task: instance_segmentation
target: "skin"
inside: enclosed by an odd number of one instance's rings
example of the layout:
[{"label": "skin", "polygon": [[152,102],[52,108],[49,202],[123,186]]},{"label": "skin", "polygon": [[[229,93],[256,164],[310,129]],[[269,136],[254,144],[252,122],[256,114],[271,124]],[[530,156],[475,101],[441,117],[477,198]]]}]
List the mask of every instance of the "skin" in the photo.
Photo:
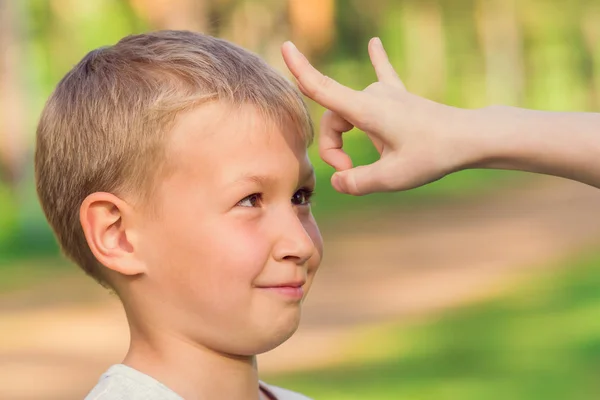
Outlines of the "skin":
[{"label": "skin", "polygon": [[[303,93],[327,109],[322,118],[319,141],[320,157],[337,170],[332,177],[332,186],[340,192],[355,195],[412,189],[439,179],[451,173],[470,168],[485,168],[517,170],[557,176],[579,181],[600,189],[600,114],[535,111],[503,106],[494,106],[473,110],[462,109],[437,103],[411,93],[407,90],[390,63],[380,40],[376,37],[370,41],[368,49],[378,80],[362,91],[353,90],[318,72],[290,41],[283,44],[282,51],[284,59]],[[351,159],[343,150],[343,134],[356,126],[366,133],[380,153],[380,159],[369,165],[353,167]]]},{"label": "skin", "polygon": [[92,252],[106,268],[107,276],[124,304],[131,330],[131,344],[124,363],[155,378],[186,399],[222,398],[233,399],[259,399],[256,355],[274,348],[289,338],[298,327],[302,300],[287,293],[298,293],[298,289],[279,289],[274,286],[301,285],[306,296],[322,257],[322,239],[310,209],[308,197],[315,184],[314,174],[306,152],[306,147],[293,127],[284,131],[265,120],[249,105],[234,111],[224,104],[213,103],[179,115],[169,137],[166,154],[172,165],[172,173],[158,182],[153,205],[157,213],[149,213],[128,197],[105,193],[94,193],[87,198],[81,208],[81,222]]}]

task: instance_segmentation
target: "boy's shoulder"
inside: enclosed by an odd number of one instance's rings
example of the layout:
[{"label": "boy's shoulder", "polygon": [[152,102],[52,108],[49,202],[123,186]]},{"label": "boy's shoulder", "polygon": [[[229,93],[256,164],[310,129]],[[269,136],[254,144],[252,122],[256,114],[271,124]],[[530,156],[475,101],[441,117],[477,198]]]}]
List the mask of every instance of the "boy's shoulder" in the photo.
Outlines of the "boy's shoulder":
[{"label": "boy's shoulder", "polygon": [[110,367],[101,377],[98,383],[85,398],[85,400],[184,400],[178,395],[167,387],[151,377],[123,364],[118,364]]},{"label": "boy's shoulder", "polygon": [[[183,400],[183,398],[153,378],[137,370],[122,364],[118,364],[110,367],[101,377],[98,383],[85,398],[85,400]],[[260,382],[261,389],[271,395],[274,400],[311,400],[310,398],[294,392],[275,386]]]},{"label": "boy's shoulder", "polygon": [[261,381],[260,385],[262,389],[272,395],[273,398],[277,400],[311,400],[311,399],[301,394],[282,388],[275,386],[269,385]]}]

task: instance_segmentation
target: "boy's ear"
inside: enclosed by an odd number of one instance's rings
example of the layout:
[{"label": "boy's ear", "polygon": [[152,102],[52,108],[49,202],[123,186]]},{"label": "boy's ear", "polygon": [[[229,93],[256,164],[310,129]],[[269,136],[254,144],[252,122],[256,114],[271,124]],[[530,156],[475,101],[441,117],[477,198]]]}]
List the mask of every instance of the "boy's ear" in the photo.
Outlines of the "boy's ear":
[{"label": "boy's ear", "polygon": [[97,192],[89,195],[83,202],[80,208],[80,222],[87,242],[93,254],[100,263],[110,269],[121,274],[131,276],[146,272],[145,264],[139,258],[136,252],[135,233],[133,210],[129,204],[110,193]]}]

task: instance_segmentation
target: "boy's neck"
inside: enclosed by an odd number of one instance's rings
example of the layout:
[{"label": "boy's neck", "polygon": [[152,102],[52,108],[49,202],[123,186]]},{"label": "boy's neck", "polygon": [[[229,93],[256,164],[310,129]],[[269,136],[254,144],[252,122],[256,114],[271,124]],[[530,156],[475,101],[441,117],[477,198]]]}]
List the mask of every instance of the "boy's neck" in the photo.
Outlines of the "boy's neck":
[{"label": "boy's neck", "polygon": [[242,357],[232,356],[223,354],[176,336],[169,332],[140,332],[131,325],[131,341],[129,350],[123,363],[154,378],[187,400],[199,400],[213,398],[224,398],[234,400],[258,400],[262,398],[259,394],[259,383],[255,356]]}]

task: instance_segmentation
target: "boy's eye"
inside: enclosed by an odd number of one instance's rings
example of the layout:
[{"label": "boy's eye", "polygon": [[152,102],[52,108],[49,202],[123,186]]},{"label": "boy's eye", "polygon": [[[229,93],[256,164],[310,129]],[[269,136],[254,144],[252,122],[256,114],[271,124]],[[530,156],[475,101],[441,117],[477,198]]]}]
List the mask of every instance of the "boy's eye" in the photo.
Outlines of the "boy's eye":
[{"label": "boy's eye", "polygon": [[237,205],[243,207],[257,207],[260,203],[261,198],[261,194],[256,193],[246,197],[240,201],[239,201]]},{"label": "boy's eye", "polygon": [[300,189],[293,195],[291,200],[293,205],[310,205],[311,201],[311,197],[313,196],[313,191],[308,189]]}]

